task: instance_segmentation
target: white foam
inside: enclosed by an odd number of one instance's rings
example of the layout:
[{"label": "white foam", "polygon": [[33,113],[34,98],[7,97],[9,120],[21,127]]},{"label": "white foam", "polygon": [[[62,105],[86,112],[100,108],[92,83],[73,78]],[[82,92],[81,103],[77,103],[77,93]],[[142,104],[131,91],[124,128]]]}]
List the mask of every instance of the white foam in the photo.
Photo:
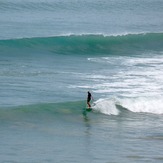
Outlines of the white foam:
[{"label": "white foam", "polygon": [[124,99],[120,100],[120,104],[124,107],[133,112],[143,112],[157,114],[163,114],[163,97],[159,96],[161,97],[144,97],[132,98]]},{"label": "white foam", "polygon": [[146,113],[159,114],[163,114],[163,97],[161,96],[157,96],[159,97],[144,97],[122,98],[111,98],[113,99],[106,98],[102,99],[102,98],[98,100],[93,103],[93,109],[104,114],[111,115],[118,115],[120,112],[121,111],[116,108],[116,105],[119,105],[123,107],[132,112],[139,113]]},{"label": "white foam", "polygon": [[113,99],[100,99],[94,102],[94,104],[93,109],[104,114],[111,115],[117,115],[119,114],[119,110],[116,108],[115,104],[115,100]]}]

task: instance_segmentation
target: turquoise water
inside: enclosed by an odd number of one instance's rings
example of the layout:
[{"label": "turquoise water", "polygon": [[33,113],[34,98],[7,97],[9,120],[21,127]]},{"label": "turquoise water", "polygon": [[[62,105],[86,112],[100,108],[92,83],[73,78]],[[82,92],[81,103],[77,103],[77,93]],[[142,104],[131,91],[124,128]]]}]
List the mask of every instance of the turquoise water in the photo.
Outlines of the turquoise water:
[{"label": "turquoise water", "polygon": [[[0,123],[0,162],[4,163],[8,162],[21,163],[33,162],[38,163],[42,162],[49,163],[58,162],[119,163],[156,162],[161,163],[163,159],[162,155],[163,151],[163,134],[162,130],[163,126],[163,101],[163,33],[162,29],[163,23],[163,2],[160,0],[135,0],[131,1],[127,0],[120,1],[116,0],[103,1],[99,0],[86,0],[82,1],[76,0],[64,1],[52,0],[31,0],[27,1],[23,0],[6,0],[0,2]],[[88,89],[92,94],[95,100],[92,103],[93,112],[88,112],[85,110],[86,106],[86,98]]]},{"label": "turquoise water", "polygon": [[162,138],[163,140],[161,129],[163,120],[161,115],[142,113],[133,113],[121,107],[118,109],[122,112],[118,115],[110,115],[110,116],[102,114],[96,111],[92,112],[86,112],[84,109],[84,101],[77,101],[75,102],[70,102],[53,104],[25,105],[27,106],[18,107],[7,110],[1,110],[0,114],[1,124],[1,144],[4,148],[0,150],[1,154],[1,158],[2,162],[78,162],[162,162]]}]

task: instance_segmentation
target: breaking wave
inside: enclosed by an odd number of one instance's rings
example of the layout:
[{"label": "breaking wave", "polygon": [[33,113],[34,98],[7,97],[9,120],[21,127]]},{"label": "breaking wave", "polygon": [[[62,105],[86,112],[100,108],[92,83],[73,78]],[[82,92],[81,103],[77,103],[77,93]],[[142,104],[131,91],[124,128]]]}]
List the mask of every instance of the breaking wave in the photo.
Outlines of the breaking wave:
[{"label": "breaking wave", "polygon": [[[75,101],[73,102],[49,103],[30,105],[20,106],[8,108],[0,108],[0,119],[3,120],[12,120],[23,119],[38,120],[43,118],[46,119],[62,118],[66,116],[80,116],[83,112],[84,111],[85,112],[86,105],[86,101]],[[111,98],[99,99],[92,104],[93,111],[92,114],[101,113],[101,114],[110,115],[114,115],[116,116],[121,115],[125,112],[126,114],[126,111],[136,113],[142,113],[159,114],[163,114],[163,106],[162,97],[156,98],[138,97],[140,98],[125,98],[127,99]]]},{"label": "breaking wave", "polygon": [[31,38],[14,39],[6,40],[0,40],[0,53],[10,52],[14,53],[14,51],[21,51],[22,54],[28,51],[28,53],[31,51],[47,51],[52,53],[61,54],[76,54],[74,55],[81,54],[91,54],[95,55],[95,54],[118,55],[124,55],[130,54],[130,55],[134,52],[146,51],[153,50],[157,51],[162,51],[163,49],[163,33],[147,33],[145,34],[132,34],[112,36],[97,35],[91,34],[76,35],[54,36],[55,37]]},{"label": "breaking wave", "polygon": [[[109,98],[104,99],[100,99],[94,102],[94,107],[93,105],[94,110],[95,110],[104,114],[111,115],[118,115],[125,110],[127,110],[131,112],[138,113],[144,113],[159,114],[163,114],[163,100],[162,102],[163,97],[159,96],[161,97],[145,97],[129,98],[125,98],[121,99],[117,98],[107,99]],[[122,109],[119,109],[120,108]]]}]

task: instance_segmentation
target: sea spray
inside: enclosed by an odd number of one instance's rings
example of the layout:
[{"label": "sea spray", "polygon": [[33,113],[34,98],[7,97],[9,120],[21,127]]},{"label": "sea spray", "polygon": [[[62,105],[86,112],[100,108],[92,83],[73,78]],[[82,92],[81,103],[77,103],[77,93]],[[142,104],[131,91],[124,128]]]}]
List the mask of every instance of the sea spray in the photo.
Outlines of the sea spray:
[{"label": "sea spray", "polygon": [[118,115],[120,111],[117,109],[115,104],[116,104],[115,100],[113,99],[101,99],[103,98],[99,99],[96,101],[94,103],[93,109],[96,111],[100,112],[107,115]]}]

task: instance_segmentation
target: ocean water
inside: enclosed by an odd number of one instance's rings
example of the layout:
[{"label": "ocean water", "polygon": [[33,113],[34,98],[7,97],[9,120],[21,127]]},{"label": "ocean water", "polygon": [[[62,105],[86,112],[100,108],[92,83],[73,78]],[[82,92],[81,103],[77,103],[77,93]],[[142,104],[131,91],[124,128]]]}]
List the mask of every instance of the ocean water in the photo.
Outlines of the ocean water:
[{"label": "ocean water", "polygon": [[[157,0],[84,0],[0,0],[0,146],[0,163],[74,163],[146,163],[163,163],[163,158],[163,47],[163,0]],[[87,91],[91,92],[94,98],[92,105],[93,111],[89,112],[85,110],[86,106]]]}]

